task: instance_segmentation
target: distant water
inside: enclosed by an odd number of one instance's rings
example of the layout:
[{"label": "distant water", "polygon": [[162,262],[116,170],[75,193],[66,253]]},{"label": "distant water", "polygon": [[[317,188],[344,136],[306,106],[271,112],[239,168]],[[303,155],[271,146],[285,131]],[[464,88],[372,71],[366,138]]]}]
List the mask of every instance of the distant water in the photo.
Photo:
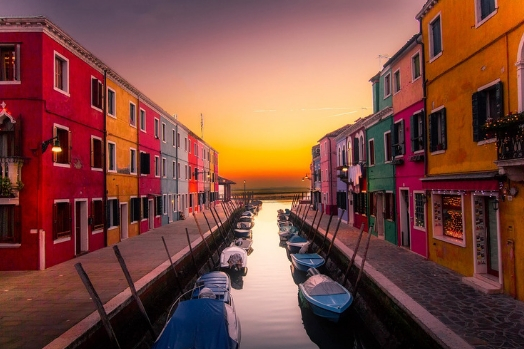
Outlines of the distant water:
[{"label": "distant water", "polygon": [[[247,192],[258,194],[277,194],[281,193],[285,194],[290,193],[308,193],[311,189],[307,187],[272,187],[270,188],[246,188]],[[240,195],[244,192],[244,188],[237,188],[232,190],[232,194]]]}]

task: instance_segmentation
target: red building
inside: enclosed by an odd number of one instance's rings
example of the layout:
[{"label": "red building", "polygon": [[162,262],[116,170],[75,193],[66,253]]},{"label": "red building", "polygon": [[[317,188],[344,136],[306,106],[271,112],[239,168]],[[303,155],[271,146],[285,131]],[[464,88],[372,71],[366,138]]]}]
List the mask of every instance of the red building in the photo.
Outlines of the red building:
[{"label": "red building", "polygon": [[[0,24],[0,48],[2,59],[0,83],[0,100],[4,102],[0,116],[0,160],[2,171],[2,191],[0,195],[0,257],[2,270],[43,269],[70,259],[79,254],[99,249],[105,245],[104,229],[100,229],[95,223],[103,223],[104,172],[93,168],[103,159],[103,148],[97,140],[104,140],[104,120],[102,92],[105,66],[59,28],[44,18],[35,17],[23,20],[6,18]],[[51,147],[59,142],[61,153],[52,152]]]}]

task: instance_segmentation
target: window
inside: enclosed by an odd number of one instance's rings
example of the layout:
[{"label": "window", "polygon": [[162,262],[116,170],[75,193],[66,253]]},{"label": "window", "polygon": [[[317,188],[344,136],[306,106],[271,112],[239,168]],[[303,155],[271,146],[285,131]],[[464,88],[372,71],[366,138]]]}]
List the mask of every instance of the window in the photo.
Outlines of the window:
[{"label": "window", "polygon": [[496,5],[496,0],[476,0],[476,11],[477,23],[481,22],[487,19],[496,13],[497,8]]},{"label": "window", "polygon": [[183,139],[185,140],[185,150],[187,153],[188,149],[188,139],[187,138]]},{"label": "window", "polygon": [[116,94],[114,90],[108,88],[107,91],[107,111],[108,115],[115,117],[116,117]]},{"label": "window", "polygon": [[131,126],[136,127],[136,108],[135,104],[134,104],[130,102],[129,109],[129,122]]},{"label": "window", "polygon": [[140,110],[140,130],[146,132],[146,114],[145,110],[141,109]]},{"label": "window", "polygon": [[398,93],[401,89],[400,71],[401,70],[396,70],[394,73],[394,93]]},{"label": "window", "polygon": [[429,49],[430,59],[434,59],[438,57],[442,52],[442,40],[441,23],[441,19],[440,14],[432,20],[429,25],[430,46]]},{"label": "window", "polygon": [[115,227],[118,227],[120,223],[119,210],[119,201],[116,199],[108,199],[107,202],[106,223],[108,229]]},{"label": "window", "polygon": [[103,99],[103,86],[101,81],[94,77],[91,77],[91,105],[96,108],[101,110],[102,109]]},{"label": "window", "polygon": [[155,215],[158,216],[162,215],[163,211],[163,197],[161,196],[156,196],[156,206]]},{"label": "window", "polygon": [[384,98],[386,98],[391,95],[391,74],[389,73],[385,75],[384,80]]},{"label": "window", "polygon": [[180,147],[180,142],[181,144],[180,139],[180,133],[177,133],[177,139],[176,144],[179,149]]},{"label": "window", "polygon": [[149,202],[147,197],[142,197],[142,209],[143,207],[142,214],[142,219],[147,219],[149,215]]},{"label": "window", "polygon": [[360,152],[359,147],[359,140],[356,136],[354,139],[353,156],[353,163],[351,163],[355,165],[358,164],[360,160],[360,155],[359,157]]},{"label": "window", "polygon": [[54,135],[58,140],[60,144],[62,151],[57,153],[53,153],[53,161],[57,164],[65,164],[69,165],[71,162],[71,133],[67,128],[63,127],[55,126]]},{"label": "window", "polygon": [[353,163],[353,156],[352,149],[351,140],[348,140],[347,145],[347,163],[350,167]]},{"label": "window", "polygon": [[137,159],[136,150],[132,148],[130,148],[130,173],[132,174],[136,174],[137,172]]},{"label": "window", "polygon": [[353,193],[353,200],[355,213],[363,215],[367,215],[367,193],[363,192],[359,193]]},{"label": "window", "polygon": [[401,156],[401,155],[405,154],[405,148],[404,125],[404,121],[402,120],[395,123],[394,122],[393,129],[393,142],[392,147],[393,153],[393,157]]},{"label": "window", "polygon": [[0,44],[0,57],[1,61],[0,70],[0,82],[20,82],[20,45],[16,44]]},{"label": "window", "polygon": [[420,53],[417,52],[416,54],[412,56],[411,60],[412,80],[413,81],[417,79],[421,76],[421,70],[420,57]]},{"label": "window", "polygon": [[177,163],[177,167],[176,171],[177,170],[176,174],[176,178],[180,178],[180,163]]},{"label": "window", "polygon": [[0,243],[20,243],[20,222],[20,206],[10,205],[0,205]]},{"label": "window", "polygon": [[54,59],[54,89],[63,92],[67,94],[69,93],[69,72],[68,70],[69,66],[69,62],[66,58],[55,52]]},{"label": "window", "polygon": [[162,173],[162,177],[166,178],[166,170],[167,172],[166,165],[166,158],[162,158],[162,169],[161,167]]},{"label": "window", "polygon": [[185,178],[187,181],[188,177],[188,167],[189,166],[185,165]]},{"label": "window", "polygon": [[392,151],[391,132],[389,131],[385,133],[384,134],[384,151],[385,157],[384,161],[387,162],[391,162],[392,160]]},{"label": "window", "polygon": [[172,133],[172,146],[175,147],[176,145],[176,132],[173,128]]},{"label": "window", "polygon": [[430,114],[429,119],[430,148],[430,151],[433,152],[447,149],[446,136],[446,112],[445,108],[443,108]]},{"label": "window", "polygon": [[154,121],[154,134],[155,138],[159,139],[159,120],[155,118]]},{"label": "window", "polygon": [[454,240],[460,244],[465,244],[464,228],[464,219],[462,211],[462,195],[433,195],[433,219],[434,229],[433,229],[435,237],[438,237],[453,241]]},{"label": "window", "polygon": [[368,141],[369,146],[369,166],[374,166],[375,164],[375,156],[374,143],[374,139],[372,139]]},{"label": "window", "polygon": [[167,213],[167,205],[168,207],[167,200],[167,194],[163,194],[162,199],[163,197],[163,206],[162,204],[163,210],[163,214],[166,215]]},{"label": "window", "polygon": [[143,176],[144,175],[150,174],[150,154],[143,152],[141,152],[140,155],[140,172]]},{"label": "window", "polygon": [[425,230],[425,208],[424,210],[425,197],[424,193],[414,193],[414,215],[415,213],[414,222],[414,227],[423,230]]},{"label": "window", "polygon": [[53,208],[53,240],[68,238],[72,237],[71,236],[71,226],[72,228],[70,203],[67,201],[61,202],[59,201],[54,203]]},{"label": "window", "polygon": [[104,226],[103,220],[104,214],[103,205],[103,201],[101,200],[93,200],[92,203],[92,230],[94,231],[98,230],[102,230]]},{"label": "window", "polygon": [[99,138],[92,137],[91,140],[91,167],[95,169],[102,169],[103,165],[103,153],[102,140]]},{"label": "window", "polygon": [[486,122],[492,122],[503,116],[503,90],[501,81],[494,84],[477,92],[472,95],[472,102],[473,134],[473,140],[477,142],[483,140],[487,139],[487,135],[482,129]]},{"label": "window", "polygon": [[376,217],[377,215],[377,209],[378,193],[374,192],[375,193],[370,193],[370,199],[371,197],[370,204],[370,215]]},{"label": "window", "polygon": [[165,143],[166,141],[166,127],[165,123],[162,123],[161,130],[162,141]]},{"label": "window", "polygon": [[116,144],[112,142],[108,142],[108,172],[116,172]]},{"label": "window", "polygon": [[191,140],[188,140],[189,145],[188,146],[189,153],[191,153]]},{"label": "window", "polygon": [[158,177],[160,176],[160,160],[158,156],[155,156],[154,160],[155,172],[155,176]]},{"label": "window", "polygon": [[191,180],[192,178],[192,170],[190,165],[188,168],[188,179]]},{"label": "window", "polygon": [[141,214],[140,209],[140,198],[136,198],[136,197],[130,199],[130,211],[131,209],[130,218],[131,222],[136,222],[140,221],[141,216],[139,215]]},{"label": "window", "polygon": [[174,160],[172,163],[172,176],[174,179],[177,178],[177,168],[176,163]]},{"label": "window", "polygon": [[425,122],[424,113],[421,111],[411,116],[410,121],[411,140],[411,144],[412,152],[420,151],[424,149],[424,124]]}]

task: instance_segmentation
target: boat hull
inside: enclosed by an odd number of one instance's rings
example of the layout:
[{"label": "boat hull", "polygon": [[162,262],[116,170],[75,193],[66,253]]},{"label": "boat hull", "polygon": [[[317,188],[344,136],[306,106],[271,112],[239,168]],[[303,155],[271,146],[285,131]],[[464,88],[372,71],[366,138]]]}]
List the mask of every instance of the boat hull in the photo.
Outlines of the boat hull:
[{"label": "boat hull", "polygon": [[234,236],[237,238],[247,238],[251,236],[251,229],[234,229]]},{"label": "boat hull", "polygon": [[295,269],[306,272],[311,268],[318,268],[322,266],[325,262],[324,258],[319,255],[315,253],[307,254],[297,254],[291,254],[291,261]]}]

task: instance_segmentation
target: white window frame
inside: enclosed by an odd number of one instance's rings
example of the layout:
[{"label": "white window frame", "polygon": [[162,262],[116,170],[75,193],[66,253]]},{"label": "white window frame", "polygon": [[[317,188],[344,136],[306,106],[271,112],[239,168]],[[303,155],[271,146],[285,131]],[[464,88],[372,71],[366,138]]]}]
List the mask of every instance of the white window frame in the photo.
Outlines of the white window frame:
[{"label": "white window frame", "polygon": [[161,164],[161,173],[163,178],[166,178],[167,176],[167,168],[166,170],[167,164],[167,159],[164,157],[162,157]]},{"label": "white window frame", "polygon": [[176,147],[176,133],[175,129],[172,129],[172,146],[175,147]]},{"label": "white window frame", "polygon": [[492,12],[487,16],[483,19],[481,17],[482,13],[481,8],[481,0],[474,0],[475,4],[475,17],[476,23],[475,28],[479,27],[491,18],[497,14],[498,10],[498,0],[494,0],[495,7],[493,12]]},{"label": "white window frame", "polygon": [[[107,112],[108,116],[109,116],[116,119],[116,104],[117,106],[116,99],[116,91],[108,87],[107,88]],[[110,112],[110,107],[109,109],[110,104],[112,108],[114,113],[112,115]],[[113,98],[112,102],[109,97],[112,92]]]},{"label": "white window frame", "polygon": [[[434,16],[431,20],[428,25],[429,41],[429,48],[428,46],[429,54],[429,63],[433,62],[435,60],[441,56],[442,56],[444,48],[443,47],[442,27],[443,27],[441,12],[440,12]],[[436,54],[435,54],[434,50],[433,35],[432,25],[438,18],[440,22],[440,32],[439,34],[441,42],[440,52]]]},{"label": "white window frame", "polygon": [[[383,147],[384,145],[384,163],[391,163],[393,159],[392,146],[393,139],[392,138],[392,134],[390,130],[384,132]],[[387,147],[388,148],[386,140],[387,139],[387,135],[389,135],[390,141],[390,146],[388,151]],[[390,156],[390,159],[387,158],[388,152]]]},{"label": "white window frame", "polygon": [[[443,212],[442,201],[442,195],[450,195],[461,196],[462,225],[463,229],[464,229],[462,242],[460,239],[446,236],[443,233],[443,226],[436,226],[437,222],[435,218],[436,215],[434,211],[432,214],[432,228],[433,238],[437,240],[443,241],[457,246],[466,247],[467,237],[466,239],[467,232],[465,218],[465,196],[463,193],[453,192],[442,193],[436,192],[432,192],[431,199],[432,207],[436,207],[436,205],[440,204],[440,215],[442,216]],[[441,217],[440,224],[443,224],[443,217]]]},{"label": "white window frame", "polygon": [[167,194],[163,194],[162,196],[163,198],[163,205],[162,209],[163,211],[163,215],[167,215],[167,209],[168,203],[167,198]]},{"label": "white window frame", "polygon": [[0,81],[0,85],[16,84],[20,84],[21,82],[20,67],[20,44],[10,43],[1,43],[0,47],[14,47],[15,53],[15,72],[16,76],[14,80],[10,80]]},{"label": "white window frame", "polygon": [[[102,112],[102,108],[96,107],[98,106],[93,105],[93,80],[96,80],[98,83],[100,88],[103,89],[104,86],[103,85],[102,81],[96,77],[92,75],[91,76],[90,80],[91,84],[90,83],[91,97],[90,102],[91,108],[92,108],[98,111]],[[104,99],[103,95],[102,97],[102,101],[100,101],[101,106],[103,107]]]},{"label": "white window frame", "polygon": [[[130,101],[129,104],[129,115],[130,119],[129,122],[130,126],[134,127],[135,129],[137,126],[137,109],[136,104]],[[133,106],[133,113],[131,113],[132,111],[132,107],[130,106]]]},{"label": "white window frame", "polygon": [[388,98],[390,95],[391,97],[392,89],[391,72],[386,73],[383,78],[384,94],[384,99]]},{"label": "white window frame", "polygon": [[161,125],[161,130],[162,142],[165,143],[166,143],[166,124],[162,122]]},{"label": "white window frame", "polygon": [[155,177],[160,177],[160,157],[155,155],[154,159],[155,167]]},{"label": "white window frame", "polygon": [[146,111],[142,108],[140,108],[139,111],[139,121],[140,125],[139,126],[141,131],[145,133],[147,132],[147,116]]},{"label": "white window frame", "polygon": [[[92,154],[91,155],[93,158],[94,154],[94,140],[96,140],[100,141],[101,145],[101,149],[103,152],[103,139],[100,137],[95,136],[91,136],[91,150]],[[101,167],[94,167],[94,165],[91,166],[91,170],[96,171],[103,171],[103,154],[100,154],[102,165]]]},{"label": "white window frame", "polygon": [[[53,60],[53,84],[54,90],[59,92],[67,96],[70,96],[69,89],[70,85],[69,84],[70,77],[69,70],[69,59],[68,59],[64,56],[56,51],[54,51]],[[56,86],[55,76],[56,78],[56,66],[55,62],[57,58],[62,61],[62,74],[63,72],[62,80],[63,78],[62,84],[64,85],[65,89],[61,89]]]},{"label": "white window frame", "polygon": [[[137,149],[133,148],[130,148],[130,162],[129,164],[130,174],[137,174],[137,169],[138,165],[137,158]],[[133,168],[133,161],[134,163],[134,171]]]},{"label": "white window frame", "polygon": [[[372,138],[368,140],[368,156],[369,160],[368,165],[370,167],[374,166],[376,163],[375,149],[375,145],[374,138]],[[372,154],[371,149],[371,143],[373,143],[373,157],[370,155]],[[373,158],[373,163],[371,163],[371,161]]]},{"label": "white window frame", "polygon": [[[401,84],[401,75],[400,68],[393,72],[393,93],[394,95],[400,92],[402,87]],[[398,78],[398,82],[397,80]],[[398,90],[397,88],[398,86]]]},{"label": "white window frame", "polygon": [[158,118],[154,118],[154,137],[157,139],[159,139],[160,135],[160,122]]},{"label": "white window frame", "polygon": [[[411,58],[411,81],[413,82],[421,78],[422,74],[421,55],[420,51],[418,51],[412,55]],[[415,65],[412,63],[416,60],[414,59],[418,60],[419,74],[416,78],[415,76]]]},{"label": "white window frame", "polygon": [[[116,143],[112,141],[107,141],[107,172],[115,173],[117,172],[116,153]],[[113,163],[111,163],[111,154],[110,145],[113,145]],[[114,166],[114,169],[111,169],[112,166]]]},{"label": "white window frame", "polygon": [[[112,222],[113,220],[112,218],[115,213],[114,210],[113,212],[112,206],[114,205],[110,205],[109,202],[113,200],[118,200],[117,197],[108,197],[107,200],[106,205],[111,208],[109,209],[110,213],[111,218],[109,218],[109,222]],[[109,223],[106,225],[108,226],[107,230],[111,230],[120,227],[117,225],[109,225]],[[106,209],[106,213],[108,210],[108,209]],[[119,212],[118,212],[115,214],[119,214]],[[106,219],[107,221],[107,216]]]},{"label": "white window frame", "polygon": [[[72,239],[73,234],[75,234],[74,229],[71,225],[71,233],[70,235],[66,237],[62,237],[57,239],[54,239],[54,233],[52,230],[51,234],[53,238],[53,244],[57,244],[62,243],[67,241],[71,241]],[[73,204],[72,206],[69,199],[58,199],[53,201],[53,205],[59,203],[66,203],[70,204],[70,208],[73,208]],[[73,218],[73,214],[71,211],[70,216],[71,220]]]},{"label": "white window frame", "polygon": [[69,128],[69,127],[59,124],[54,123],[53,128],[53,137],[57,137],[58,135],[58,129],[69,132],[70,136],[67,140],[70,140],[67,145],[61,144],[62,149],[64,149],[64,147],[68,148],[70,161],[66,163],[58,162],[57,155],[57,153],[53,153],[53,166],[59,167],[70,168],[71,168],[71,157],[72,139],[71,132]]},{"label": "white window frame", "polygon": [[176,169],[177,171],[176,163],[177,165],[176,161],[173,160],[172,163],[172,178],[175,179],[177,178],[177,174]]}]

